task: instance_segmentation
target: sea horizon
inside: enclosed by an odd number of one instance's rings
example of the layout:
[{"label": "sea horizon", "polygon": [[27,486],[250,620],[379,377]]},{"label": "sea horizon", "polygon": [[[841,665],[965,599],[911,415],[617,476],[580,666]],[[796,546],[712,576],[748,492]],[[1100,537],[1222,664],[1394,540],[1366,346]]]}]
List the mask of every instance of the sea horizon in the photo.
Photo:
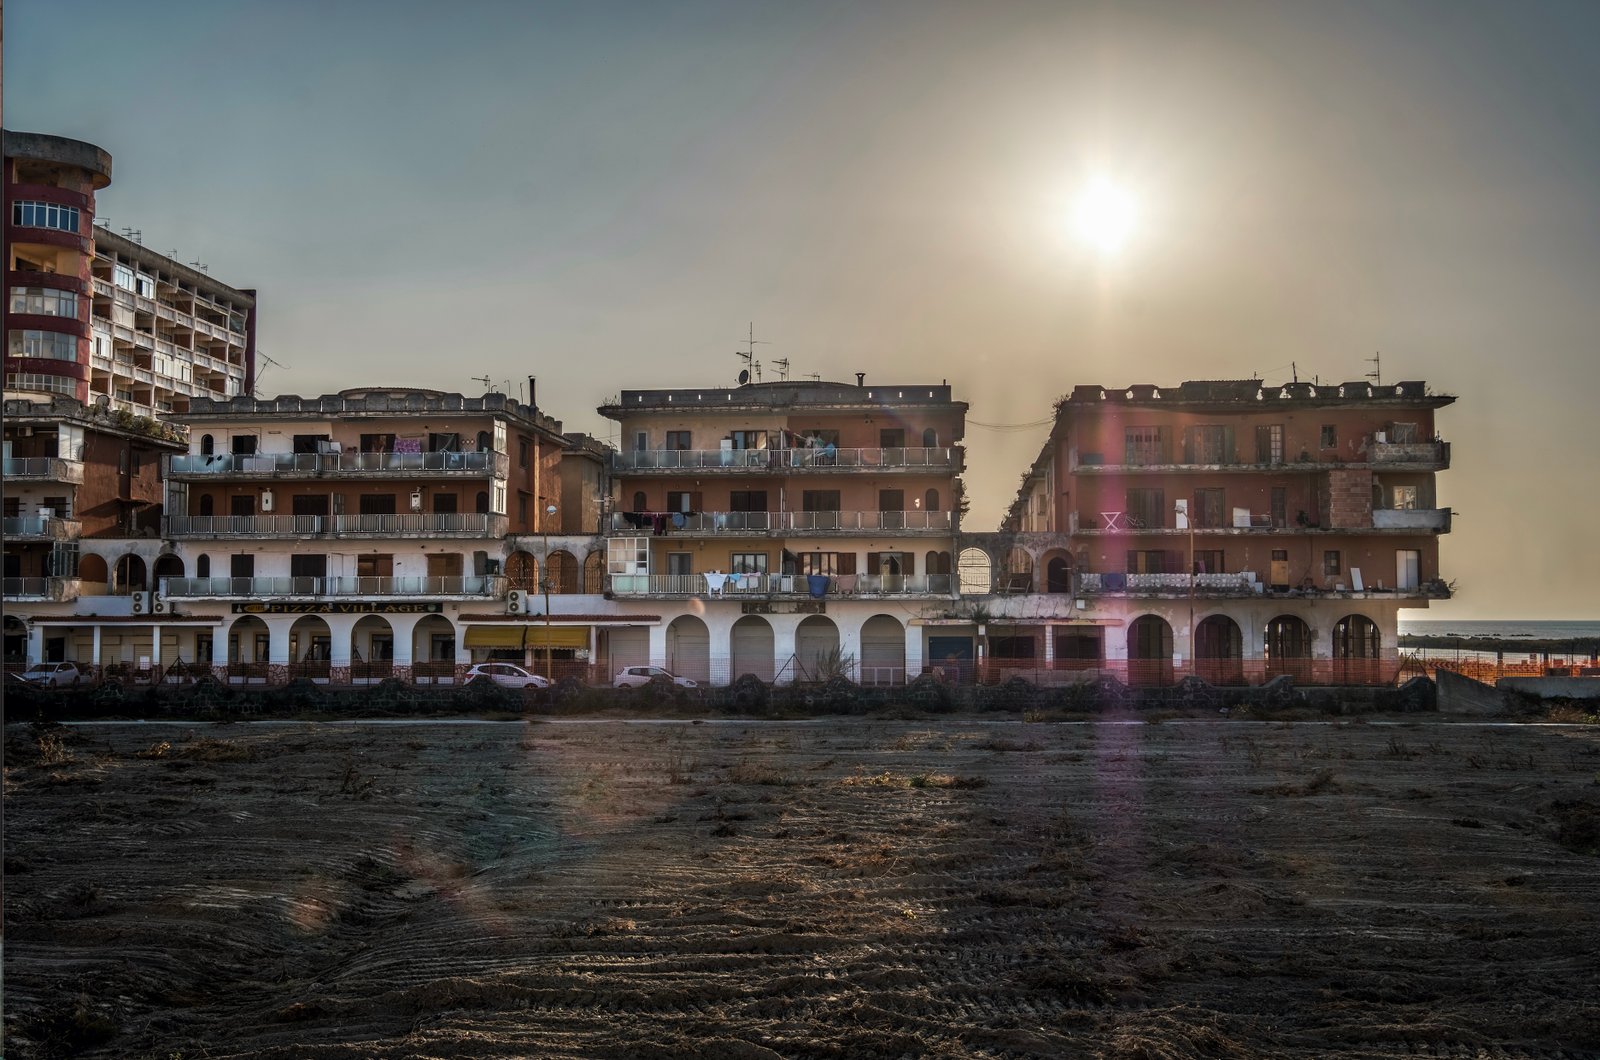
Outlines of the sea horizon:
[{"label": "sea horizon", "polygon": [[1600,620],[1549,619],[1545,620],[1510,620],[1412,619],[1401,616],[1398,621],[1399,633],[1403,635],[1517,638],[1545,639],[1600,638]]}]

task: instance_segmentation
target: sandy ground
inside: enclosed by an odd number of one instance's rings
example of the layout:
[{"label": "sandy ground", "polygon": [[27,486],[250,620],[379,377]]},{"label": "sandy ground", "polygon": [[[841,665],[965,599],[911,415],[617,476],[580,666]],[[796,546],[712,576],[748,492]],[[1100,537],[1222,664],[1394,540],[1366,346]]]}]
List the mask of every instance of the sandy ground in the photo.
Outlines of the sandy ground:
[{"label": "sandy ground", "polygon": [[1576,1057],[1600,1055],[1600,871],[1594,813],[1600,806],[1600,729],[1416,722],[1323,724],[1226,720],[1061,724],[955,718],[921,722],[837,718],[813,723],[626,723],[117,725],[7,731],[5,1005],[8,1055],[154,1057],[1129,1057]]}]

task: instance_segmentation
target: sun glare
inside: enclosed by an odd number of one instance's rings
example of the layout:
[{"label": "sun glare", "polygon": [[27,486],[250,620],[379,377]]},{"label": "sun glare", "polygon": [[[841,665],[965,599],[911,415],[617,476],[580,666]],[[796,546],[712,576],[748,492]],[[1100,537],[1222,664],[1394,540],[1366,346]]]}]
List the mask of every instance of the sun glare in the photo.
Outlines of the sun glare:
[{"label": "sun glare", "polygon": [[1079,237],[1104,254],[1111,254],[1121,250],[1135,226],[1137,212],[1133,198],[1123,189],[1108,181],[1100,180],[1089,187],[1080,195],[1074,210],[1074,224]]}]

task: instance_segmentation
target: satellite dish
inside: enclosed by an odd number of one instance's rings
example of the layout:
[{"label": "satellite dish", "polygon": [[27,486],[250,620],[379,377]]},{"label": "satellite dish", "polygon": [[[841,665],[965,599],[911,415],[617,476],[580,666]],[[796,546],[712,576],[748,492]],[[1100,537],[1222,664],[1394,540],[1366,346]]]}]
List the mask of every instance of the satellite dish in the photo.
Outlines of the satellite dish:
[{"label": "satellite dish", "polygon": [[747,370],[741,370],[738,377],[738,381],[740,385],[744,385],[748,384],[750,377],[750,372]]}]

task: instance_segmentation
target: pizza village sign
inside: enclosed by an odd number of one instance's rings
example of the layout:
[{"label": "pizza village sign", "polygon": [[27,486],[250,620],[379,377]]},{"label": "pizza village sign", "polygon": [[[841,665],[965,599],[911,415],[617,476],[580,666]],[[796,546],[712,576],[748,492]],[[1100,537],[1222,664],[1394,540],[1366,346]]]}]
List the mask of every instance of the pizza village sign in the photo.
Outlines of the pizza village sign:
[{"label": "pizza village sign", "polygon": [[236,614],[425,614],[442,612],[444,606],[439,602],[416,602],[331,601],[327,602],[254,602],[233,604],[232,612]]}]

